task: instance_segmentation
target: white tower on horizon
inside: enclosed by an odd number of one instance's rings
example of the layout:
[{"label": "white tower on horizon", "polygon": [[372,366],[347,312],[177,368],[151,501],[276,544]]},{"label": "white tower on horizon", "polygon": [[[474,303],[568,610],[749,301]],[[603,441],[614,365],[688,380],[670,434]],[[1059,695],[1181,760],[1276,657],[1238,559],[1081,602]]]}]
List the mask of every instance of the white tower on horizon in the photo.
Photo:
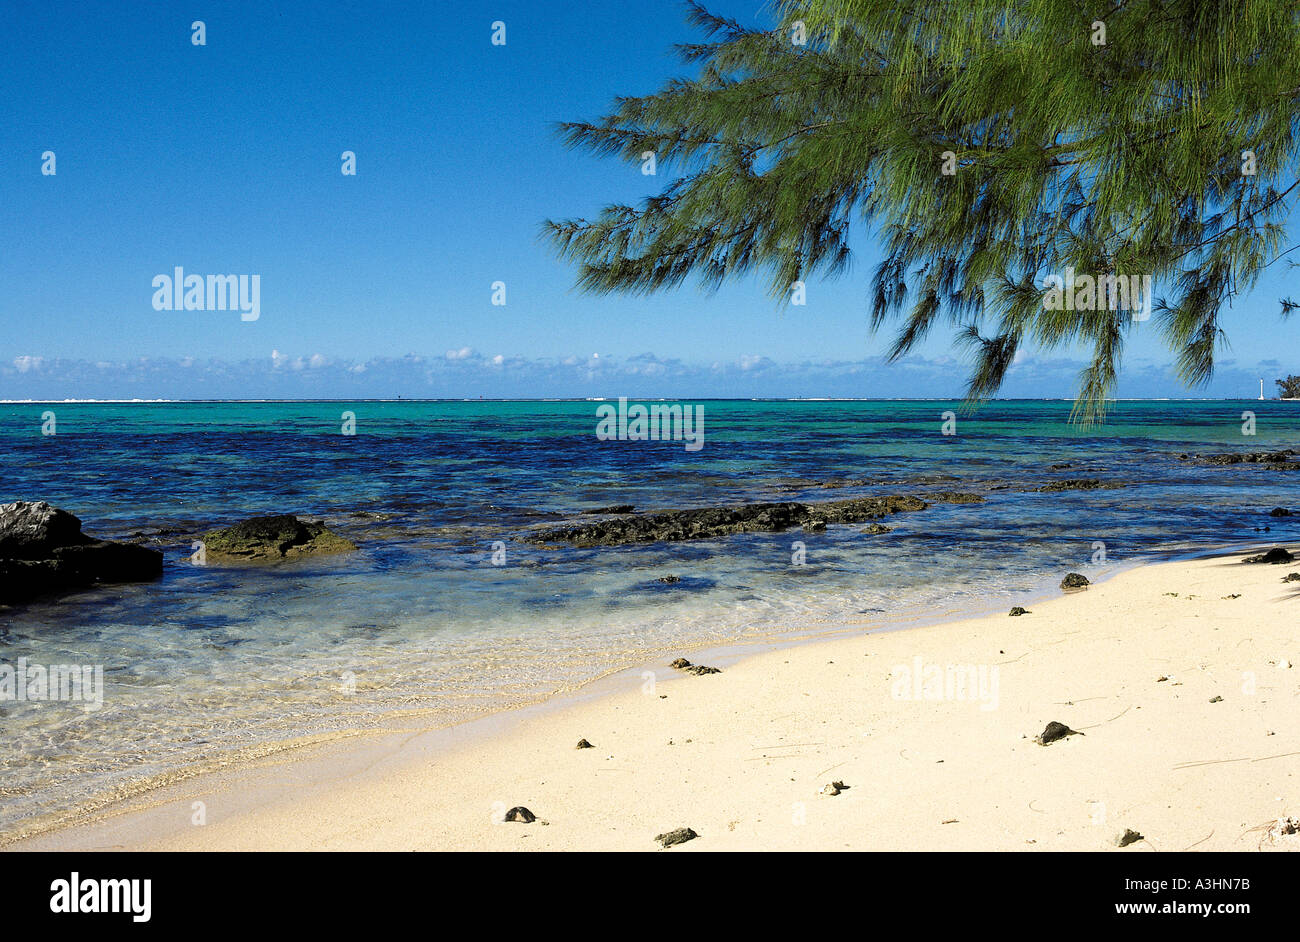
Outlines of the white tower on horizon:
[{"label": "white tower on horizon", "polygon": [[1259,399],[1263,401],[1265,397],[1264,392],[1264,380],[1262,377],[1260,380],[1260,392]]}]

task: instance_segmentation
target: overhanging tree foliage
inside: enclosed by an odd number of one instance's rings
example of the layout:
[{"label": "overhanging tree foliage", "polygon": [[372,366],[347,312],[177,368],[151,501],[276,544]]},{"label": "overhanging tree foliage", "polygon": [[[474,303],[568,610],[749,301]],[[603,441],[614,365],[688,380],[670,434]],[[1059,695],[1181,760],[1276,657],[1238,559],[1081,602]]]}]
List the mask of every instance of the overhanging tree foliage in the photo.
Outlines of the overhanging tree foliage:
[{"label": "overhanging tree foliage", "polygon": [[1084,342],[1093,354],[1081,377],[1074,418],[1087,422],[1102,416],[1134,318],[1123,310],[1051,310],[1043,307],[1046,275],[1150,275],[1163,292],[1154,316],[1186,384],[1204,383],[1212,373],[1225,308],[1282,254],[1288,203],[1296,187],[1296,138],[1300,108],[1300,7],[1282,0],[1144,0],[1090,3],[1067,0],[807,0],[782,4],[779,29],[751,29],[689,3],[688,16],[709,41],[681,48],[685,62],[700,66],[698,77],[673,81],[655,95],[618,99],[608,117],[560,126],[568,143],[639,164],[647,151],[677,176],[640,206],[610,205],[596,217],[545,224],[562,257],[579,263],[579,287],[594,291],[651,292],[695,276],[708,288],[745,273],[764,272],[774,296],[787,296],[793,282],[844,271],[850,258],[849,235],[877,240],[884,251],[869,288],[870,326],[901,321],[889,355],[901,357],[940,323],[976,350],[967,394],[977,400],[997,391],[1019,348],[1029,340],[1050,349]]}]

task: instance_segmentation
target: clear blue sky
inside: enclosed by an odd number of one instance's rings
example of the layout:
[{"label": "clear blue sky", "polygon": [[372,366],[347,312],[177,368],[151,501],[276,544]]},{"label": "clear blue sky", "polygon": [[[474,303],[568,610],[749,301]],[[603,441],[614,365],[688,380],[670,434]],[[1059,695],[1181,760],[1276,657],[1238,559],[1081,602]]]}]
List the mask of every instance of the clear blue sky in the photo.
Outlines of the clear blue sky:
[{"label": "clear blue sky", "polygon": [[[889,337],[866,331],[868,280],[878,254],[861,243],[851,273],[833,282],[810,282],[806,307],[780,309],[754,281],[708,295],[691,286],[653,298],[583,296],[538,233],[542,219],[594,214],[606,201],[636,201],[662,183],[631,166],[566,150],[552,131],[553,121],[598,117],[616,95],[648,93],[687,69],[675,59],[672,44],[696,39],[676,1],[629,2],[241,3],[54,3],[8,0],[0,8],[0,221],[6,233],[0,267],[0,395],[7,398],[430,395],[948,395],[960,393],[963,372],[941,331],[905,365],[878,362]],[[1300,323],[1279,321],[1277,298],[1291,292],[1280,269],[1226,318],[1233,346],[1214,385],[1199,395],[1257,395],[1257,378],[1300,371],[1300,361],[1276,363],[1294,350]],[[260,274],[262,316],[250,324],[231,313],[154,311],[151,279],[178,266],[198,274]],[[1148,325],[1129,346],[1121,395],[1186,395],[1165,369],[1169,359]],[[1072,395],[1078,355],[1029,352],[1006,387],[1012,395]],[[766,3],[719,0],[712,8],[750,22],[767,23]],[[340,174],[340,153],[356,152],[357,176]],[[508,304],[491,306],[491,283],[506,281]],[[205,22],[207,46],[192,46],[190,23]],[[41,175],[41,154],[56,153],[57,176]],[[505,21],[507,45],[491,45],[491,24]]]}]

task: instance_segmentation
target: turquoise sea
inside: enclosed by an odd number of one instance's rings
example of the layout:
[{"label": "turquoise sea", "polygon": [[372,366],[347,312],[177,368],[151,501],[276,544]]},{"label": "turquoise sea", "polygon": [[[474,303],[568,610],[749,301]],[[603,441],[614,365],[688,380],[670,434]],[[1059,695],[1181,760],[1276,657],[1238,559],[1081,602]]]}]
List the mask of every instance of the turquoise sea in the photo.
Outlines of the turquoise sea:
[{"label": "turquoise sea", "polygon": [[[178,773],[303,737],[404,724],[436,725],[572,688],[599,676],[707,645],[880,624],[897,618],[995,610],[1048,590],[1070,569],[1094,578],[1143,559],[1300,535],[1300,517],[1267,517],[1275,505],[1300,510],[1300,473],[1247,465],[1210,467],[1179,459],[1179,454],[1300,449],[1300,403],[1269,401],[1120,401],[1100,428],[1070,426],[1067,401],[995,401],[966,416],[955,401],[690,401],[704,409],[704,448],[691,452],[679,441],[601,441],[594,401],[73,403],[0,404],[0,501],[44,500],[75,513],[93,536],[146,541],[166,552],[166,573],[158,583],[108,587],[0,612],[0,663],[103,665],[104,707],[90,712],[77,703],[0,701],[0,838],[17,835]],[[894,532],[868,536],[859,525],[684,543],[555,550],[518,540],[527,529],[620,503],[645,511],[768,500],[829,500],[871,494],[933,494],[940,491],[979,492],[981,503],[943,503],[885,520]],[[210,528],[271,512],[321,519],[361,547],[357,553],[253,569],[195,566],[189,560],[192,537]],[[1107,490],[1040,492],[1032,489],[1064,478],[1096,478],[1125,485]],[[356,435],[341,434],[345,412],[355,412]],[[41,434],[46,412],[54,412],[57,435]],[[957,412],[955,435],[942,434],[947,411]],[[1254,413],[1254,435],[1242,434],[1245,412]]]}]

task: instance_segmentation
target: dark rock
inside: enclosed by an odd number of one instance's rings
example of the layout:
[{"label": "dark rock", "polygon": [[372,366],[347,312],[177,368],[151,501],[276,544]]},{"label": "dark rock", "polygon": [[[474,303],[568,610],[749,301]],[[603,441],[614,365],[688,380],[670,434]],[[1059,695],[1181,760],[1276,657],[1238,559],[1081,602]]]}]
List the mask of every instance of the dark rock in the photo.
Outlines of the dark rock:
[{"label": "dark rock", "polygon": [[505,822],[516,822],[528,824],[536,821],[536,815],[524,806],[516,806],[507,811],[504,818]]},{"label": "dark rock", "polygon": [[1090,581],[1081,574],[1072,572],[1065,575],[1059,587],[1067,590],[1084,588],[1090,585]]},{"label": "dark rock", "polygon": [[679,828],[656,836],[654,839],[658,842],[665,848],[687,842],[700,836],[690,828]]},{"label": "dark rock", "polygon": [[1216,696],[1207,701],[1210,703],[1216,703],[1223,702],[1223,698],[1220,696]]},{"label": "dark rock", "polygon": [[806,532],[820,532],[825,531],[827,526],[825,521],[821,520],[811,520],[803,525],[803,530]]},{"label": "dark rock", "polygon": [[1115,838],[1115,845],[1122,848],[1145,839],[1142,834],[1131,829],[1126,828],[1122,833]]},{"label": "dark rock", "polygon": [[945,503],[975,503],[984,501],[984,497],[978,494],[965,492],[944,491],[925,495],[934,502]]},{"label": "dark rock", "polygon": [[720,673],[720,669],[701,665],[694,665],[685,658],[679,658],[671,662],[670,666],[676,669],[699,676]]},{"label": "dark rock", "polygon": [[52,506],[45,501],[35,502],[18,501],[13,503],[0,505],[0,558],[37,560],[50,558],[55,548],[86,542],[90,539],[81,534],[81,520],[72,514]]},{"label": "dark rock", "polygon": [[1284,577],[1282,581],[1289,583],[1292,582],[1300,582],[1300,572],[1293,572]]},{"label": "dark rock", "polygon": [[1036,489],[1041,492],[1057,492],[1071,490],[1120,489],[1124,484],[1116,482],[1105,482],[1099,479],[1066,479],[1048,483]]},{"label": "dark rock", "polygon": [[1223,466],[1241,464],[1262,464],[1273,470],[1290,470],[1300,468],[1300,462],[1291,462],[1290,457],[1299,453],[1292,449],[1273,452],[1237,452],[1197,455],[1178,455],[1181,459],[1195,461],[1202,464]]},{"label": "dark rock", "polygon": [[1030,613],[1030,611],[1020,606],[1011,607],[1009,614],[1011,616],[1018,616]]},{"label": "dark rock", "polygon": [[82,589],[98,584],[140,582],[158,578],[164,569],[162,552],[133,543],[121,543],[95,539],[81,532],[81,521],[73,515],[43,502],[20,502],[0,505],[0,604],[13,604],[51,593]]},{"label": "dark rock", "polygon": [[1035,740],[1045,746],[1051,743],[1071,735],[1084,735],[1084,734],[1074,730],[1063,724],[1055,721],[1048,723],[1043,732]]},{"label": "dark rock", "polygon": [[1280,507],[1277,507],[1269,512],[1269,516],[1274,517],[1286,517],[1293,516],[1292,510]]},{"label": "dark rock", "polygon": [[630,514],[634,512],[634,505],[622,504],[597,509],[582,511],[586,514]]},{"label": "dark rock", "polygon": [[928,505],[917,497],[885,496],[810,503],[770,502],[711,508],[665,511],[660,513],[613,517],[586,523],[532,531],[522,538],[529,542],[538,543],[566,542],[579,546],[597,546],[647,542],[692,540],[755,532],[777,532],[818,522],[825,524],[860,523],[898,512],[924,510]]},{"label": "dark rock", "polygon": [[580,739],[575,748],[580,749],[587,749],[594,748],[594,746],[584,738]]},{"label": "dark rock", "polygon": [[877,523],[873,523],[861,528],[860,532],[866,534],[877,535],[892,532],[894,528],[889,526]]},{"label": "dark rock", "polygon": [[1295,558],[1289,551],[1281,547],[1275,547],[1263,554],[1247,557],[1242,561],[1245,563],[1265,563],[1276,564],[1293,562]]},{"label": "dark rock", "polygon": [[659,577],[656,581],[665,584],[676,584],[681,582],[681,578],[676,575],[666,575],[668,576]]},{"label": "dark rock", "polygon": [[300,521],[294,514],[256,517],[223,529],[210,531],[200,536],[209,560],[259,562],[272,561],[303,556],[347,552],[358,549],[354,544],[328,530],[322,523]]},{"label": "dark rock", "polygon": [[892,495],[881,497],[868,497],[826,502],[819,502],[806,505],[810,516],[830,524],[848,524],[865,522],[901,512],[912,512],[925,510],[929,505],[918,497]]}]

